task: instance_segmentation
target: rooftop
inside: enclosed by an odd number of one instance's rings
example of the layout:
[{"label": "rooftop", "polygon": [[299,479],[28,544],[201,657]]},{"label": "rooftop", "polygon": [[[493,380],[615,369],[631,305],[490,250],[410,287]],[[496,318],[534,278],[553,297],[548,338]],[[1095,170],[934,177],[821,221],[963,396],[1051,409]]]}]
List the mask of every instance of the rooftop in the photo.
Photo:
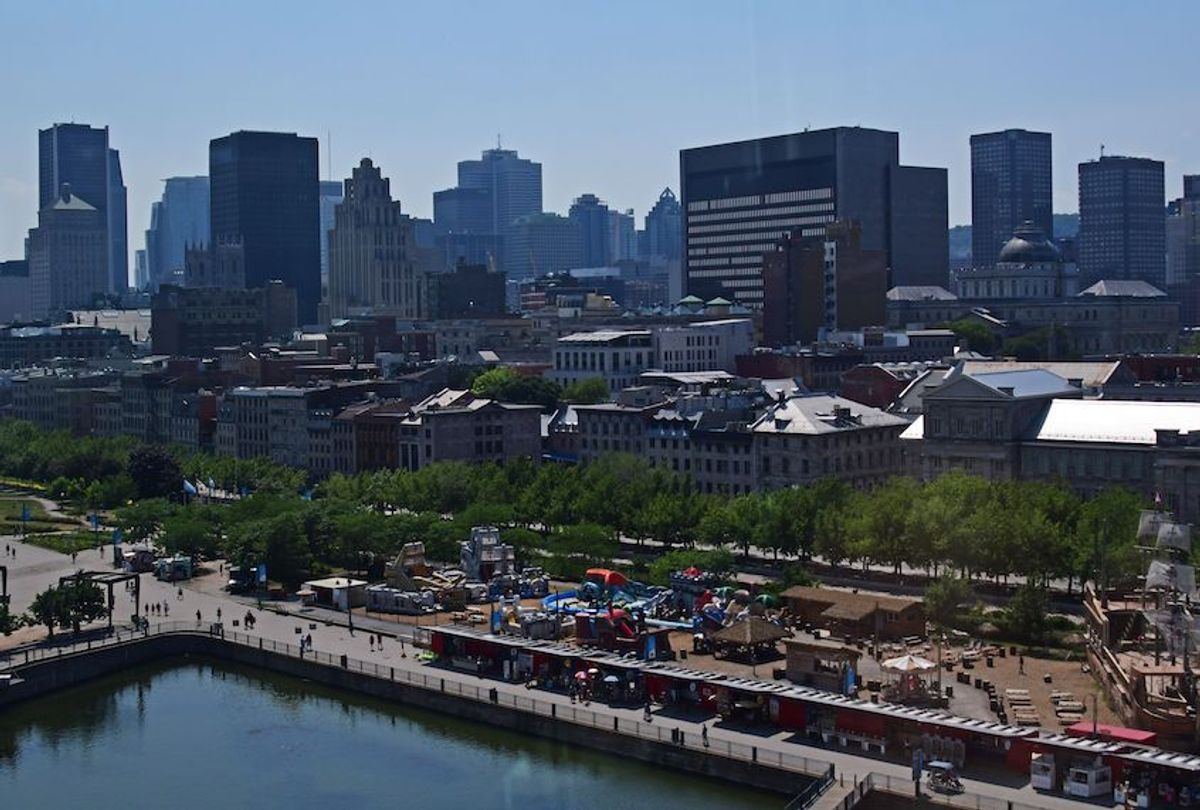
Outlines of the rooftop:
[{"label": "rooftop", "polygon": [[1056,400],[1049,403],[1048,408],[1031,425],[1025,438],[1029,441],[1110,443],[1121,444],[1154,445],[1156,441],[1155,431],[1162,429],[1187,432],[1200,431],[1200,403],[1183,402],[1128,401],[1106,400]]},{"label": "rooftop", "polygon": [[752,430],[759,433],[780,433],[810,435],[827,434],[856,429],[908,425],[907,421],[901,418],[842,397],[820,394],[794,396],[772,406],[753,424]]},{"label": "rooftop", "polygon": [[931,301],[936,300],[949,301],[958,300],[957,296],[943,287],[934,285],[906,285],[894,287],[888,290],[886,296],[888,301]]},{"label": "rooftop", "polygon": [[1055,396],[1056,395],[1073,395],[1078,393],[1079,389],[1071,385],[1068,380],[1043,368],[1031,368],[1022,370],[1010,370],[968,375],[973,379],[999,392],[1007,393],[1014,398]]},{"label": "rooftop", "polygon": [[1144,280],[1101,280],[1079,293],[1080,297],[1086,296],[1099,297],[1127,297],[1150,298],[1166,297],[1165,293]]}]

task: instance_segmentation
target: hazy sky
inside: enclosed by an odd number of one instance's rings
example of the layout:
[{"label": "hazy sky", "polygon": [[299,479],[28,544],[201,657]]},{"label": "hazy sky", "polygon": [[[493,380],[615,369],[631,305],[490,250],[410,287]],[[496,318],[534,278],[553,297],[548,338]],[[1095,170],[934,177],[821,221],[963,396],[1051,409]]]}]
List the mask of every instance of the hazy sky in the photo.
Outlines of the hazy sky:
[{"label": "hazy sky", "polygon": [[[589,191],[641,218],[665,185],[677,190],[679,148],[843,124],[898,130],[904,163],[949,167],[951,223],[969,222],[969,134],[1011,127],[1047,130],[1054,134],[1055,211],[1076,211],[1076,164],[1100,152],[1146,155],[1166,161],[1168,197],[1179,196],[1182,173],[1200,173],[1200,95],[1195,72],[1199,2],[983,2],[979,0],[944,2],[670,2],[663,0],[584,2],[377,2],[98,0],[0,0],[0,258],[19,258],[26,230],[36,223],[37,129],[64,120],[111,126],[111,144],[120,149],[129,196],[130,251],[142,247],[151,202],[159,197],[162,177],[207,173],[207,141],[239,128],[293,131],[321,138],[322,178],[342,179],[363,155],[375,158],[410,214],[430,216],[432,191],[455,184],[455,165],[497,141],[543,163],[546,208],[564,212],[573,197]],[[332,162],[328,167],[326,133],[332,133]]]}]

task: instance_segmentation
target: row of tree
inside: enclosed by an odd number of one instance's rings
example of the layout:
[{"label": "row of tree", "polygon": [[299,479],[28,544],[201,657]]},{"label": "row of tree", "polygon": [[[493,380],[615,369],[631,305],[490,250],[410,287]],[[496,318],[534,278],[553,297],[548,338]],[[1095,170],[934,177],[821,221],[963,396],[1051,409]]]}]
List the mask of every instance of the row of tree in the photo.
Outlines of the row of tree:
[{"label": "row of tree", "polygon": [[[286,581],[321,569],[358,564],[363,553],[380,559],[395,553],[404,542],[423,540],[434,559],[454,560],[471,524],[492,523],[508,528],[506,539],[536,559],[564,569],[615,557],[620,539],[635,542],[646,551],[700,545],[749,553],[753,547],[782,558],[821,558],[832,564],[910,565],[938,574],[949,568],[968,578],[1021,576],[1044,584],[1051,579],[1078,580],[1097,572],[1105,581],[1132,573],[1139,563],[1133,540],[1141,498],[1128,490],[1107,490],[1083,500],[1059,482],[995,482],[955,472],[928,483],[899,476],[870,491],[857,491],[832,478],[807,486],[731,497],[698,493],[685,477],[618,453],[581,467],[516,461],[504,465],[439,463],[415,471],[387,470],[333,476],[310,489],[306,473],[261,460],[241,460],[204,454],[180,454],[122,439],[75,439],[12,422],[0,423],[0,472],[14,477],[87,481],[84,492],[127,480],[128,504],[117,513],[129,540],[162,538],[171,549],[238,560],[253,555],[273,562],[272,575]],[[254,495],[227,506],[177,502],[183,478]]]}]

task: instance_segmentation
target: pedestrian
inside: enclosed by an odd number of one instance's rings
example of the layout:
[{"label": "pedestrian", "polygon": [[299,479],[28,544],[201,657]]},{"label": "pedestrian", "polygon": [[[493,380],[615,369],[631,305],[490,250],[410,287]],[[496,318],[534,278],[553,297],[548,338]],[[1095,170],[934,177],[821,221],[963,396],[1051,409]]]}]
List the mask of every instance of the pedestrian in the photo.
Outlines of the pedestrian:
[{"label": "pedestrian", "polygon": [[162,611],[164,616],[169,614],[169,605],[165,599],[162,605]]},{"label": "pedestrian", "polygon": [[651,703],[649,700],[647,700],[644,707],[644,721],[648,723],[652,722]]},{"label": "pedestrian", "polygon": [[144,606],[144,613],[149,613],[150,610],[148,602]]},{"label": "pedestrian", "polygon": [[71,556],[71,557],[73,565],[76,561],[77,556],[77,552],[76,551],[72,551]]},{"label": "pedestrian", "polygon": [[216,614],[218,622],[220,622],[222,617],[222,612],[220,607],[219,606],[216,610]]},{"label": "pedestrian", "polygon": [[375,645],[374,636],[375,635],[370,635],[369,637],[370,651],[374,652]]},{"label": "pedestrian", "polygon": [[709,747],[708,729],[706,724],[702,724],[701,736],[703,745],[705,748]]},{"label": "pedestrian", "polygon": [[377,646],[382,653],[383,642],[384,638],[382,634],[377,634]]},{"label": "pedestrian", "polygon": [[1023,654],[1019,656],[1018,660],[1019,664],[1019,674],[1024,674],[1024,658]]},{"label": "pedestrian", "polygon": [[196,621],[199,623],[202,619],[201,615],[201,611],[197,608],[196,615]]},{"label": "pedestrian", "polygon": [[307,648],[311,651],[313,647],[313,640],[310,632],[307,636]]},{"label": "pedestrian", "polygon": [[182,600],[183,598],[183,594],[182,589],[180,586],[177,590],[177,600]]}]

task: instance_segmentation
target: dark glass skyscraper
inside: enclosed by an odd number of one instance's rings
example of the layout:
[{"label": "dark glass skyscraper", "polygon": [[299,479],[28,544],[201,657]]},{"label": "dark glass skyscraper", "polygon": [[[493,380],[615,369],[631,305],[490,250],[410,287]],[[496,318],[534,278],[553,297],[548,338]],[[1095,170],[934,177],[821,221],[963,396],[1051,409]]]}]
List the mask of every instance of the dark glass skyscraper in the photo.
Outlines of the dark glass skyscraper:
[{"label": "dark glass skyscraper", "polygon": [[972,263],[979,268],[995,264],[1001,248],[1024,222],[1029,221],[1048,236],[1052,234],[1052,134],[1018,129],[1009,129],[1004,131],[974,135],[970,138],[971,156],[972,230]]},{"label": "dark glass skyscraper", "polygon": [[670,188],[666,188],[660,195],[655,204],[646,215],[644,221],[645,228],[641,253],[647,258],[660,258],[670,261],[679,259],[682,241],[681,230],[681,208],[678,200]]},{"label": "dark glass skyscraper", "polygon": [[1079,210],[1078,261],[1082,285],[1086,286],[1103,279],[1143,280],[1162,289],[1166,281],[1166,212],[1163,162],[1139,157],[1104,156],[1096,160],[1079,164]]},{"label": "dark glass skyscraper", "polygon": [[53,125],[39,132],[39,210],[57,202],[63,184],[69,184],[73,195],[102,213],[106,223],[107,271],[109,292],[123,292],[128,284],[128,258],[126,216],[126,193],[121,174],[120,158],[117,150],[109,149],[109,133],[107,128],[97,128],[82,124],[69,123]]},{"label": "dark glass skyscraper", "polygon": [[576,227],[580,244],[580,262],[583,267],[604,267],[610,263],[609,217],[610,208],[594,194],[586,193],[575,199],[569,210],[569,219]]},{"label": "dark glass skyscraper", "polygon": [[244,252],[246,288],[265,288],[268,282],[277,278],[296,291],[298,319],[303,323],[315,323],[321,288],[320,269],[318,140],[287,133],[241,131],[210,141],[210,213],[212,240],[216,244],[241,242]]},{"label": "dark glass skyscraper", "polygon": [[948,281],[946,170],[901,167],[898,158],[898,133],[853,127],[842,127],[684,150],[680,153],[685,277],[688,291],[705,298],[717,295],[736,298],[748,306],[761,307],[763,299],[763,258],[783,236],[807,237],[824,236],[826,224],[843,218],[860,224],[862,249],[887,251],[891,285],[945,285]]}]

